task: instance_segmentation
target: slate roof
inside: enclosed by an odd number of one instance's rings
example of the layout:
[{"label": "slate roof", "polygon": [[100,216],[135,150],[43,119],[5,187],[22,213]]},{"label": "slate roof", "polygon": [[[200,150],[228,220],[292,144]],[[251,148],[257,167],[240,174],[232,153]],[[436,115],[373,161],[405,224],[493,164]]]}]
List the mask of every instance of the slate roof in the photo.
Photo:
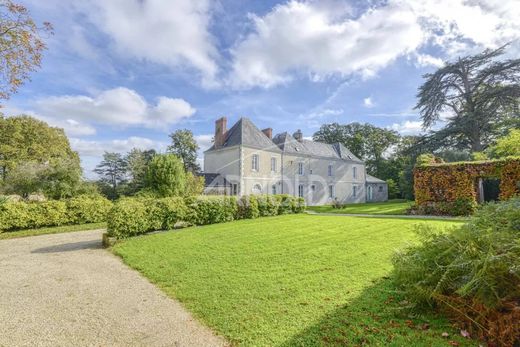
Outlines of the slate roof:
[{"label": "slate roof", "polygon": [[[229,147],[237,145],[242,145],[262,149],[280,152],[279,148],[260,130],[247,118],[243,117],[226,132],[226,139],[222,147]],[[214,150],[214,144],[208,151]]]},{"label": "slate roof", "polygon": [[[247,118],[243,117],[226,132],[226,138],[222,147],[228,147],[240,145],[267,150],[297,154],[347,160],[362,163],[362,161],[353,154],[343,145],[339,143],[333,144],[329,144],[308,140],[297,141],[292,135],[286,132],[277,135],[270,139]],[[215,150],[214,144],[208,151]]]},{"label": "slate roof", "polygon": [[386,182],[385,181],[375,177],[368,174],[366,174],[366,182],[369,183],[382,183],[386,184]]},{"label": "slate roof", "polygon": [[205,187],[209,187],[211,186],[215,187],[220,186],[228,186],[230,185],[228,181],[224,177],[217,173],[200,173],[199,175],[203,177],[204,179]]}]

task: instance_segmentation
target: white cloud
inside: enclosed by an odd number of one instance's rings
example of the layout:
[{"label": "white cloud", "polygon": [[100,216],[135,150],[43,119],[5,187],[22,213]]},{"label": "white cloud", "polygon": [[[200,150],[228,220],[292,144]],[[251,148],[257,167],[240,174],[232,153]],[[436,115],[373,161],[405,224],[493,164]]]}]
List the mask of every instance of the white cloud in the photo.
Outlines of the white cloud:
[{"label": "white cloud", "polygon": [[210,84],[218,71],[216,61],[218,54],[208,29],[210,23],[212,2],[208,0],[178,0],[174,1],[164,0],[92,0],[86,2],[78,3],[78,8],[85,13],[92,22],[112,39],[116,48],[122,55],[126,55],[175,68],[181,66],[190,66],[201,72],[203,77]]},{"label": "white cloud", "polygon": [[402,123],[396,123],[392,124],[389,128],[398,132],[403,135],[417,135],[423,132],[422,126],[422,122],[420,121],[406,121]]},{"label": "white cloud", "polygon": [[148,127],[155,128],[177,123],[184,119],[192,116],[196,111],[189,103],[182,99],[161,96],[157,100],[157,104],[151,105],[140,95],[136,91],[122,87],[104,91],[95,96],[78,95],[52,96],[37,100],[36,105],[37,112],[50,119],[61,120],[71,120],[76,123],[81,122],[127,126],[142,125]]},{"label": "white cloud", "polygon": [[[421,66],[442,66],[442,58],[452,58],[457,55],[472,53],[488,47],[496,47],[510,41],[520,38],[520,2],[516,0],[418,0],[414,1],[390,0],[369,8],[359,16],[349,18],[338,3],[326,3],[310,0],[301,2],[293,0],[285,4],[276,6],[264,16],[250,15],[254,29],[231,49],[232,61],[232,70],[229,81],[233,87],[242,88],[258,86],[267,88],[291,81],[299,73],[308,76],[313,81],[319,81],[331,75],[345,75],[358,74],[365,78],[373,77],[380,70],[401,56],[409,56]],[[438,46],[441,57],[434,56],[421,51],[428,45]],[[520,39],[515,45],[520,46]]]},{"label": "white cloud", "polygon": [[364,107],[368,108],[372,108],[374,105],[374,104],[371,97],[368,97],[363,99],[363,103]]},{"label": "white cloud", "polygon": [[125,153],[129,151],[133,148],[137,148],[145,150],[148,149],[165,150],[168,145],[164,142],[156,141],[148,138],[138,137],[131,137],[124,139],[116,139],[104,141],[88,140],[77,138],[70,138],[70,142],[72,149],[78,152],[82,156],[101,157],[105,151],[110,152],[114,152]]}]

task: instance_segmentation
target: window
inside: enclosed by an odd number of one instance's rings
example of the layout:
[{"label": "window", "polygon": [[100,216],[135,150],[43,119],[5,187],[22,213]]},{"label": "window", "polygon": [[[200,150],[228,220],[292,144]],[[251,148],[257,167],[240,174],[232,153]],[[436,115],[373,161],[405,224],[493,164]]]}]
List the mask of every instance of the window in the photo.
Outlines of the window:
[{"label": "window", "polygon": [[353,178],[356,179],[357,177],[357,167],[353,167]]},{"label": "window", "polygon": [[299,162],[301,163],[298,163],[298,174],[300,175],[304,175],[304,167],[303,163]]},{"label": "window", "polygon": [[252,189],[252,193],[256,195],[261,194],[262,192],[262,188],[260,184],[255,184]]},{"label": "window", "polygon": [[272,184],[272,194],[275,195],[277,194],[277,188],[275,183],[273,186]]},{"label": "window", "polygon": [[315,185],[311,185],[310,190],[311,188],[311,192],[315,192],[316,186]]},{"label": "window", "polygon": [[334,198],[334,187],[333,185],[329,185],[329,197],[330,199]]},{"label": "window", "polygon": [[276,172],[277,170],[277,161],[275,157],[272,157],[271,160],[271,172]]},{"label": "window", "polygon": [[357,195],[357,186],[353,186],[353,197],[356,197]]},{"label": "window", "polygon": [[233,184],[232,187],[232,195],[238,195],[238,184]]},{"label": "window", "polygon": [[252,170],[257,171],[259,170],[259,159],[257,154],[254,154],[252,157]]},{"label": "window", "polygon": [[367,189],[367,199],[368,201],[372,201],[373,199],[373,190],[372,186],[368,186]]},{"label": "window", "polygon": [[300,184],[298,187],[298,196],[301,198],[305,197],[304,196],[304,186]]},{"label": "window", "polygon": [[328,167],[328,176],[332,176],[332,170],[333,172],[332,168],[332,165],[329,164]]},{"label": "window", "polygon": [[380,191],[378,192],[383,192],[383,187],[381,184],[378,189]]}]

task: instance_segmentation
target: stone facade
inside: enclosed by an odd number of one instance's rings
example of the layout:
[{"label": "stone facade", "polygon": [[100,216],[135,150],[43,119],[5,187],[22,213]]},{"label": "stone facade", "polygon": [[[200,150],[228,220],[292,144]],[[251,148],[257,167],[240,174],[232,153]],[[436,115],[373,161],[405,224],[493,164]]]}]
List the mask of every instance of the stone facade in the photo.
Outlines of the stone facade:
[{"label": "stone facade", "polygon": [[[308,205],[321,205],[331,203],[336,200],[342,203],[357,203],[366,202],[368,197],[373,201],[385,201],[387,197],[387,190],[385,182],[372,177],[375,182],[369,184],[364,163],[343,146],[339,144],[332,145],[305,140],[299,130],[292,136],[286,133],[279,134],[272,138],[272,130],[268,128],[261,131],[247,118],[241,118],[229,131],[225,127],[227,122],[224,117],[216,121],[215,144],[204,153],[204,171],[209,174],[220,174],[230,184],[231,195],[266,194],[287,194],[304,197]],[[369,197],[367,189],[373,189]],[[385,186],[381,192],[379,186]]]}]

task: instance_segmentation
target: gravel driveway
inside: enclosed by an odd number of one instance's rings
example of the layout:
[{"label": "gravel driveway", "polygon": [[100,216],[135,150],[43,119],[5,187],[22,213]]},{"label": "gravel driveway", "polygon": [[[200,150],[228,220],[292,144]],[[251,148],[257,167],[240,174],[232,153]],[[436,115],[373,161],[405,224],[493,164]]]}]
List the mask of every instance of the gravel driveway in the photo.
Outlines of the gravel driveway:
[{"label": "gravel driveway", "polygon": [[225,345],[225,341],[200,324],[177,302],[169,298],[135,271],[127,267],[116,257],[101,247],[101,230],[39,236],[0,241],[0,346],[218,346]]}]

